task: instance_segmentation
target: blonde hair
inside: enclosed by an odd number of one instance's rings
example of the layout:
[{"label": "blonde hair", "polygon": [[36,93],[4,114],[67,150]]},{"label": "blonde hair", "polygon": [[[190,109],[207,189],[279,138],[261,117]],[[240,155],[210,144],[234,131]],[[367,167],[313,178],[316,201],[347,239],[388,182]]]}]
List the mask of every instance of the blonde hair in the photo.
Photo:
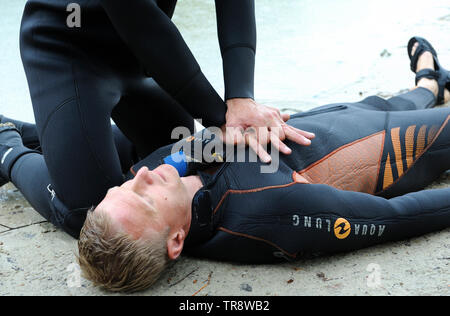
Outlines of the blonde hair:
[{"label": "blonde hair", "polygon": [[88,212],[86,220],[80,234],[78,245],[79,253],[77,258],[84,277],[92,281],[94,285],[102,287],[107,290],[117,292],[131,292],[144,290],[152,285],[166,268],[170,260],[168,256],[166,242],[168,235],[168,230],[160,234],[156,234],[151,238],[134,240],[125,232],[116,226],[106,212],[91,208]]}]

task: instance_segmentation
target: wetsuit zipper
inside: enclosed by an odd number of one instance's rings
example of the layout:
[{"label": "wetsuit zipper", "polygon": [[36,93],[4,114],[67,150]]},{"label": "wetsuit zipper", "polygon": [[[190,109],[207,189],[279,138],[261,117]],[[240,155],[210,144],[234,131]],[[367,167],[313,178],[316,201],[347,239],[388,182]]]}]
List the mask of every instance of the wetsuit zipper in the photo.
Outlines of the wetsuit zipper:
[{"label": "wetsuit zipper", "polygon": [[295,118],[311,116],[319,114],[332,112],[346,109],[349,108],[345,105],[337,105],[339,106],[335,106],[324,109],[314,110],[306,112],[299,113],[291,116],[291,119]]}]

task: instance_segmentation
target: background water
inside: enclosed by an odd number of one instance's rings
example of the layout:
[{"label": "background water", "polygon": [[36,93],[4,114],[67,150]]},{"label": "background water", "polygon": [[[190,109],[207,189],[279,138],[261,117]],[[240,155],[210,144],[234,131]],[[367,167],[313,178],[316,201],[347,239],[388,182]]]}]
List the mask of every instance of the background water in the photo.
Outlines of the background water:
[{"label": "background water", "polygon": [[[257,101],[284,109],[305,110],[314,106],[341,101],[356,101],[371,94],[391,95],[412,86],[414,76],[409,69],[409,60],[406,54],[406,43],[411,36],[418,35],[428,38],[436,48],[443,65],[450,68],[450,0],[377,0],[256,0],[258,40],[255,81],[255,94]],[[18,38],[21,15],[26,0],[1,0],[0,8],[0,113],[11,117],[29,121],[34,121],[26,80],[20,59]],[[216,31],[214,0],[180,0],[175,13],[174,20],[197,59],[207,77],[219,93],[223,96],[223,84],[221,60]]]}]

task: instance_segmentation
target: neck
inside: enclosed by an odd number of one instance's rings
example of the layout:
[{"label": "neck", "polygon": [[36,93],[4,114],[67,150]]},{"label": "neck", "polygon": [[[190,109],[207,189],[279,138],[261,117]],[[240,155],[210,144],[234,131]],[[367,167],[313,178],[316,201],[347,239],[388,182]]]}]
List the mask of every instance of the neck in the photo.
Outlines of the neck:
[{"label": "neck", "polygon": [[185,186],[187,190],[190,202],[192,203],[192,200],[197,192],[203,187],[203,183],[201,182],[200,177],[195,175],[196,176],[181,177],[181,180]]},{"label": "neck", "polygon": [[189,206],[188,214],[189,218],[187,222],[187,227],[185,227],[185,231],[189,233],[190,223],[191,225],[192,205],[192,201],[196,193],[203,187],[203,183],[201,181],[199,176],[189,176],[187,177],[181,177],[181,181],[182,181],[186,189],[188,194],[189,201],[188,208]]}]

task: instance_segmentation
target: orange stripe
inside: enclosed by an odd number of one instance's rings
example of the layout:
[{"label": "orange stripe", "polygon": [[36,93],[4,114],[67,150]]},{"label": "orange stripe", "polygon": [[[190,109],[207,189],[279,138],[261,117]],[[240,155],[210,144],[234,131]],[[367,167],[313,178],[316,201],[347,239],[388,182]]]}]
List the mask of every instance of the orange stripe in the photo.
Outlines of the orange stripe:
[{"label": "orange stripe", "polygon": [[395,158],[399,178],[403,173],[403,164],[400,140],[400,127],[396,128],[391,129],[391,137],[395,154]]},{"label": "orange stripe", "polygon": [[298,173],[294,171],[292,175],[293,181],[297,183],[310,184],[310,181]]},{"label": "orange stripe", "polygon": [[393,177],[391,163],[391,159],[389,154],[388,154],[384,173],[383,188],[384,189],[389,186],[393,183]]},{"label": "orange stripe", "polygon": [[409,126],[406,132],[405,140],[406,154],[406,159],[407,167],[408,169],[411,165],[413,161],[414,147],[414,135],[416,126],[415,125],[413,126]]},{"label": "orange stripe", "polygon": [[289,253],[281,248],[275,244],[267,240],[257,237],[241,233],[231,231],[223,227],[219,227],[218,230],[234,235],[251,239],[264,242],[278,249],[285,254],[293,258],[297,257],[296,256],[296,254],[293,254]]},{"label": "orange stripe", "polygon": [[[383,155],[383,150],[381,150],[378,162],[378,166],[377,177],[376,183],[378,183],[380,175],[381,164]],[[383,131],[383,138],[382,143],[384,148],[385,141],[386,131]],[[375,194],[376,192],[376,186],[375,189],[373,193],[371,194]]]},{"label": "orange stripe", "polygon": [[213,214],[215,214],[222,204],[227,196],[232,193],[234,194],[238,194],[253,193],[271,189],[275,189],[288,187],[299,183],[297,182],[291,182],[291,183],[280,185],[274,186],[270,186],[252,189],[244,190],[235,190],[231,189],[227,191],[226,192],[222,197],[215,209],[214,208]]},{"label": "orange stripe", "polygon": [[[414,165],[423,154],[431,147],[442,132],[450,120],[450,115],[448,115],[446,119],[436,134],[436,136],[434,138],[432,143],[428,144],[426,148],[419,150],[421,151],[416,151],[416,158],[412,165]],[[422,126],[422,127],[421,130],[419,130],[419,132],[418,139],[419,137],[419,136],[423,135],[423,140],[425,137],[424,138],[425,133],[420,131],[423,130],[426,130],[426,126]],[[393,185],[398,182],[401,178],[400,177],[396,179],[392,184]],[[409,171],[411,168],[406,171],[406,172],[410,172]],[[385,189],[385,188],[386,187],[382,188]],[[418,140],[419,143],[419,139]]]},{"label": "orange stripe", "polygon": [[415,155],[416,159],[421,155],[424,150],[425,146],[425,137],[427,126],[425,125],[420,128],[417,138],[417,144],[416,151]]},{"label": "orange stripe", "polygon": [[427,142],[428,144],[432,143],[439,129],[439,126],[432,126],[429,131],[428,134]]}]

